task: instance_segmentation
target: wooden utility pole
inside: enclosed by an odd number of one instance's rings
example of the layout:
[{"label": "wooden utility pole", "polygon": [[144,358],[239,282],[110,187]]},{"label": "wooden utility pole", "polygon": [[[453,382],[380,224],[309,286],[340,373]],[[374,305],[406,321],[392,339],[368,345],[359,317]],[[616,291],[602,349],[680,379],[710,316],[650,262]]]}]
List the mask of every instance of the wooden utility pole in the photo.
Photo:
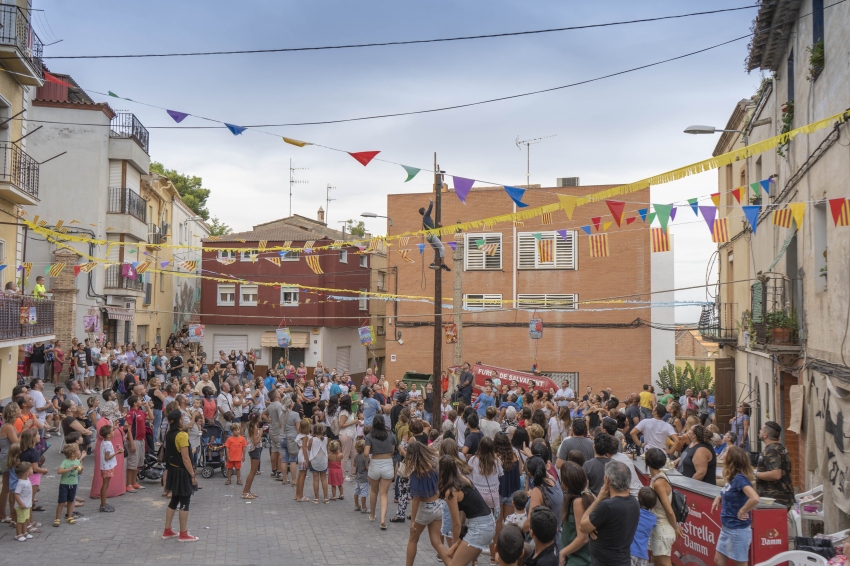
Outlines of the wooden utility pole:
[{"label": "wooden utility pole", "polygon": [[[463,301],[462,281],[464,250],[464,239],[456,240],[456,245],[453,254],[453,316],[457,331],[457,340],[454,350],[454,365],[461,366],[463,362],[463,351],[462,347],[463,331],[462,313]],[[450,378],[450,389],[455,385]]]},{"label": "wooden utility pole", "polygon": [[[438,425],[442,422],[441,413],[441,400],[442,340],[442,260],[439,256],[438,250],[434,248],[435,259],[434,263],[437,267],[435,271],[434,296],[434,334],[432,388],[433,407],[431,411],[433,416],[432,421]],[[442,178],[437,163],[436,151],[434,157],[434,188],[435,192],[434,209],[434,227],[438,229],[441,225],[441,204]],[[439,234],[433,234],[432,237],[439,238]]]}]

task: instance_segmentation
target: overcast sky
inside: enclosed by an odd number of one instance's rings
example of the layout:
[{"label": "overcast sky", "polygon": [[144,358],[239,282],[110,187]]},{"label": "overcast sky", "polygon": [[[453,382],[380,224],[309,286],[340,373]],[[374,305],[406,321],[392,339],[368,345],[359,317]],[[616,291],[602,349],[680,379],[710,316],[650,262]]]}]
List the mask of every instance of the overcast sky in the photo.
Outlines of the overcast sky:
[{"label": "overcast sky", "polygon": [[[752,9],[668,21],[506,38],[406,46],[275,54],[111,60],[45,60],[51,71],[71,74],[81,86],[235,124],[260,124],[334,119],[433,108],[568,84],[691,52],[747,34],[756,11]],[[755,93],[760,77],[744,72],[747,39],[691,57],[595,83],[530,97],[440,113],[331,125],[271,128],[266,131],[353,151],[382,150],[381,158],[427,168],[437,151],[442,168],[460,175],[509,184],[525,184],[525,153],[517,150],[514,140],[555,134],[532,148],[531,182],[554,187],[556,177],[579,176],[583,184],[625,183],[709,157],[718,138],[682,134],[684,127],[697,123],[723,127],[737,102]],[[596,2],[468,0],[462,2],[332,1],[89,1],[82,5],[58,0],[36,0],[34,26],[44,42],[63,41],[45,49],[45,55],[153,53],[311,46],[472,35],[610,22],[743,6],[745,1],[608,1]],[[95,99],[135,113],[150,130],[150,157],[182,172],[201,176],[212,193],[208,209],[237,231],[289,214],[288,164],[310,168],[297,176],[310,181],[295,188],[293,212],[312,217],[325,202],[326,184],[336,185],[329,211],[330,226],[366,210],[384,213],[387,193],[430,191],[431,178],[423,174],[407,184],[399,166],[376,162],[365,169],[348,156],[319,148],[295,148],[275,137],[249,131],[237,138],[225,130],[154,129],[175,124],[162,110],[92,94]],[[704,285],[707,261],[715,248],[703,221],[684,208],[672,225],[676,243],[676,286]],[[653,202],[678,202],[717,191],[717,174],[711,172],[652,189]],[[677,322],[696,321],[699,308],[679,308]],[[705,298],[704,290],[677,293],[677,300]],[[370,232],[385,233],[384,220],[367,221]],[[190,116],[184,126],[209,124]]]}]

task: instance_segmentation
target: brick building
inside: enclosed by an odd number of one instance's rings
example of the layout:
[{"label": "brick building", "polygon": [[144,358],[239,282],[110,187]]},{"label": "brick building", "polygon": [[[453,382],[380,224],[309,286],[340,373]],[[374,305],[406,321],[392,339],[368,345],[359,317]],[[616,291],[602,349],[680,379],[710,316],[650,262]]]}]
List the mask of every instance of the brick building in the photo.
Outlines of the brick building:
[{"label": "brick building", "polygon": [[[621,396],[652,380],[667,359],[674,359],[674,332],[650,328],[642,322],[673,323],[672,309],[637,308],[621,303],[587,304],[589,300],[618,297],[647,302],[651,291],[673,289],[672,252],[650,254],[649,227],[638,219],[630,225],[609,228],[610,258],[589,258],[588,239],[579,227],[591,223],[591,217],[601,216],[605,222],[612,218],[605,202],[597,202],[577,208],[571,222],[561,210],[552,214],[552,223],[543,226],[541,216],[524,221],[521,227],[508,222],[454,237],[460,252],[453,255],[448,243],[453,237],[443,237],[447,261],[454,271],[443,275],[443,297],[451,296],[455,280],[460,283],[463,298],[461,343],[463,360],[530,372],[535,361],[544,374],[557,379],[567,376],[575,386],[611,387]],[[432,372],[433,306],[428,303],[401,301],[388,314],[388,338],[401,331],[403,342],[387,339],[387,370],[394,378],[408,371]],[[397,269],[398,294],[433,296],[433,272],[427,267],[434,259],[429,245],[421,256],[416,245],[426,240],[414,236],[406,247],[397,242],[389,256],[390,270]],[[442,226],[514,212],[514,206],[501,187],[472,189],[464,206],[450,190],[442,195]],[[390,235],[422,229],[418,207],[427,206],[434,193],[389,195],[387,216],[393,218]],[[533,207],[558,202],[557,194],[588,195],[611,186],[544,188],[535,185],[527,190],[522,201]],[[649,189],[629,194],[625,217],[635,216],[649,201]],[[553,262],[541,262],[533,234],[555,242]],[[543,338],[531,340],[527,324],[535,316],[543,319]],[[489,256],[476,247],[479,240],[499,245],[495,255]],[[444,367],[454,363],[453,345],[443,345]],[[409,248],[414,263],[404,262],[398,249]],[[452,323],[452,310],[444,309],[443,323]],[[655,294],[655,301],[673,300],[663,294]],[[555,232],[567,228],[567,240]],[[596,310],[625,307],[629,310]]]}]

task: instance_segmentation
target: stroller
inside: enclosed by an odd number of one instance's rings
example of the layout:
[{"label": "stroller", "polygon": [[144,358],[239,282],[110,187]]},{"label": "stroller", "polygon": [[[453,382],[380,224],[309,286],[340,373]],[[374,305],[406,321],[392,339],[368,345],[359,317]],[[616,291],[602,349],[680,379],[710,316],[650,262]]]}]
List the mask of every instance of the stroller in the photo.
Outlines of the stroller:
[{"label": "stroller", "polygon": [[165,469],[163,447],[161,446],[158,452],[155,447],[153,431],[151,426],[147,423],[146,427],[145,454],[143,463],[137,474],[138,479],[161,480]]},{"label": "stroller", "polygon": [[223,477],[226,477],[225,454],[224,442],[225,438],[224,432],[218,424],[207,424],[204,427],[201,437],[200,453],[197,467],[200,471],[202,477],[206,479],[212,477],[215,469],[219,469]]}]

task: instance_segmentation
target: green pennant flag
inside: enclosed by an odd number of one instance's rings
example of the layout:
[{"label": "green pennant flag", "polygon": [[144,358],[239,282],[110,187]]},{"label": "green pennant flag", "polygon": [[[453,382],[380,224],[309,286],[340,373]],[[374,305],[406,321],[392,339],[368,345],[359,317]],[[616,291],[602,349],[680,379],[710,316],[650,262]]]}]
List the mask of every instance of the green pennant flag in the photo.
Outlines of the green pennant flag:
[{"label": "green pennant flag", "polygon": [[478,248],[480,248],[487,243],[485,239],[478,239],[475,241]]},{"label": "green pennant flag", "polygon": [[407,173],[407,177],[404,182],[407,182],[411,180],[421,171],[420,169],[404,165],[401,165]]},{"label": "green pennant flag", "polygon": [[698,205],[698,198],[692,198],[687,201],[691,207],[694,212],[696,216],[699,216]]},{"label": "green pennant flag", "polygon": [[51,268],[51,265],[49,265],[45,267],[44,272],[46,276],[49,272]]},{"label": "green pennant flag", "polygon": [[653,204],[653,207],[660,224],[661,228],[666,229],[668,224],[673,206],[671,205]]},{"label": "green pennant flag", "polygon": [[538,241],[542,239],[542,234],[540,233],[533,233],[533,235],[534,239]]},{"label": "green pennant flag", "polygon": [[755,196],[758,197],[760,196],[760,186],[759,182],[755,182],[750,184],[750,186],[754,192]]},{"label": "green pennant flag", "polygon": [[656,213],[654,212],[652,212],[648,214],[647,219],[647,223],[651,225],[655,218],[656,217]]},{"label": "green pennant flag", "polygon": [[120,98],[117,94],[111,91],[108,91],[108,95],[112,97],[119,98]]}]

